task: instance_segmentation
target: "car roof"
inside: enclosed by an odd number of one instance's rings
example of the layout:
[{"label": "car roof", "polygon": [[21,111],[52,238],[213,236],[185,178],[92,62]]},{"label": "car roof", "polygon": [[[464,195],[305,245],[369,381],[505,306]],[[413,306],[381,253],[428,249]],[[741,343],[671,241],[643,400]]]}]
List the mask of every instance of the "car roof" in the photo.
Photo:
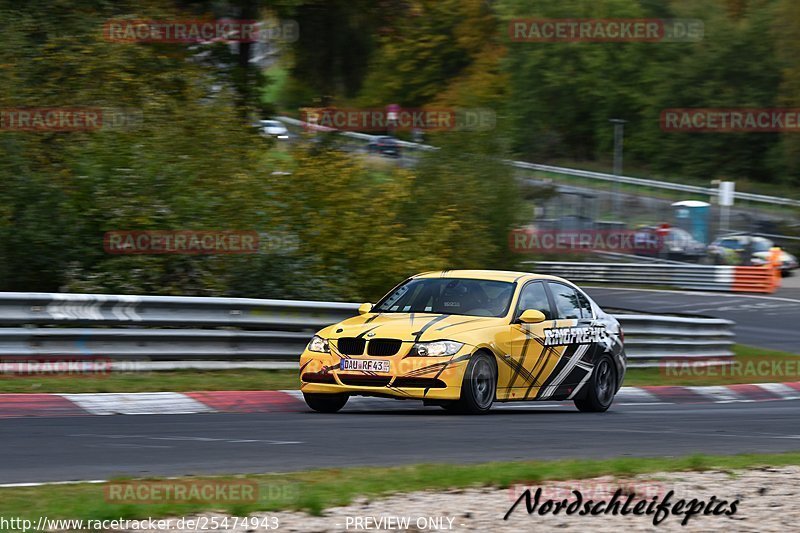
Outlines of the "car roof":
[{"label": "car roof", "polygon": [[457,278],[487,280],[510,282],[516,281],[521,282],[537,279],[544,279],[569,282],[559,277],[528,272],[507,271],[495,270],[445,270],[443,271],[437,271],[427,272],[415,275],[413,278]]}]

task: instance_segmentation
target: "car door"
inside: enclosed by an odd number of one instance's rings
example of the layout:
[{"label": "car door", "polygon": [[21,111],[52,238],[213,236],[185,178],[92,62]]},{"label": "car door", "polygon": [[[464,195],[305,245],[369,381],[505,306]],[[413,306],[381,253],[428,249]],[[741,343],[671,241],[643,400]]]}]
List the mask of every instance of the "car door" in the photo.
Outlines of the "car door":
[{"label": "car door", "polygon": [[[553,350],[544,346],[544,331],[554,326],[554,309],[543,280],[535,280],[527,283],[521,288],[509,329],[507,352],[498,359],[498,386],[497,393],[498,399],[516,399],[535,398],[539,391],[540,382],[549,372],[558,359]],[[517,318],[527,309],[534,309],[542,312],[545,316],[545,321],[537,324],[521,324]]]},{"label": "car door", "polygon": [[597,349],[595,315],[588,298],[575,288],[560,282],[547,281],[547,285],[554,303],[556,314],[555,326],[549,330],[545,330],[545,345],[554,349],[558,356],[558,361],[553,365],[552,370],[545,378],[537,399],[561,399],[568,398],[576,387],[590,374]]}]

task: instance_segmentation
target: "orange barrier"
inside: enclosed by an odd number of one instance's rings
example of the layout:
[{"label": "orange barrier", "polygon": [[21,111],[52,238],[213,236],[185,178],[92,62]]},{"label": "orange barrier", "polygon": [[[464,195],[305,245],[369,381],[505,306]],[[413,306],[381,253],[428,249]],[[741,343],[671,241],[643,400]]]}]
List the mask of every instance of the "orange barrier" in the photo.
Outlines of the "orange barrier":
[{"label": "orange barrier", "polygon": [[780,283],[780,278],[775,275],[780,276],[780,272],[771,266],[751,267],[737,266],[734,270],[734,277],[731,289],[734,292],[748,292],[771,293],[775,292]]}]

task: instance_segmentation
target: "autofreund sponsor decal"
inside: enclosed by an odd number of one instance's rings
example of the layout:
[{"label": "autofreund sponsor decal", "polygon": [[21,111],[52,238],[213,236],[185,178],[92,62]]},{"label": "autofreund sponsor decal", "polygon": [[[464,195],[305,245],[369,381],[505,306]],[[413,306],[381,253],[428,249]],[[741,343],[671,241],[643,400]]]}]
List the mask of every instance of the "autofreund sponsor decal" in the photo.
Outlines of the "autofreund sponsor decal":
[{"label": "autofreund sponsor decal", "polygon": [[545,336],[544,346],[551,346],[575,344],[587,344],[601,341],[608,338],[608,334],[604,326],[591,326],[589,327],[572,327],[550,328],[544,330]]}]

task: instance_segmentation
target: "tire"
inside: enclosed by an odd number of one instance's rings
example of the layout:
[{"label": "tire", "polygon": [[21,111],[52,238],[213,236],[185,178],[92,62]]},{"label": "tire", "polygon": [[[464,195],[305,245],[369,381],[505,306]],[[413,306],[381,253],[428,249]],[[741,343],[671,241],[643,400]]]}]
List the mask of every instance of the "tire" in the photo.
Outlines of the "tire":
[{"label": "tire", "polygon": [[617,381],[616,372],[613,361],[609,355],[605,354],[598,361],[595,366],[585,394],[583,398],[573,400],[576,406],[581,412],[606,412],[612,403],[617,389]]},{"label": "tire", "polygon": [[462,382],[461,397],[456,403],[444,408],[448,410],[466,414],[484,414],[489,411],[495,399],[496,394],[497,376],[496,364],[493,357],[484,352],[479,352],[470,359]]},{"label": "tire", "polygon": [[347,394],[307,394],[303,394],[306,404],[312,409],[318,412],[327,413],[333,413],[337,412],[345,406],[349,398]]}]

